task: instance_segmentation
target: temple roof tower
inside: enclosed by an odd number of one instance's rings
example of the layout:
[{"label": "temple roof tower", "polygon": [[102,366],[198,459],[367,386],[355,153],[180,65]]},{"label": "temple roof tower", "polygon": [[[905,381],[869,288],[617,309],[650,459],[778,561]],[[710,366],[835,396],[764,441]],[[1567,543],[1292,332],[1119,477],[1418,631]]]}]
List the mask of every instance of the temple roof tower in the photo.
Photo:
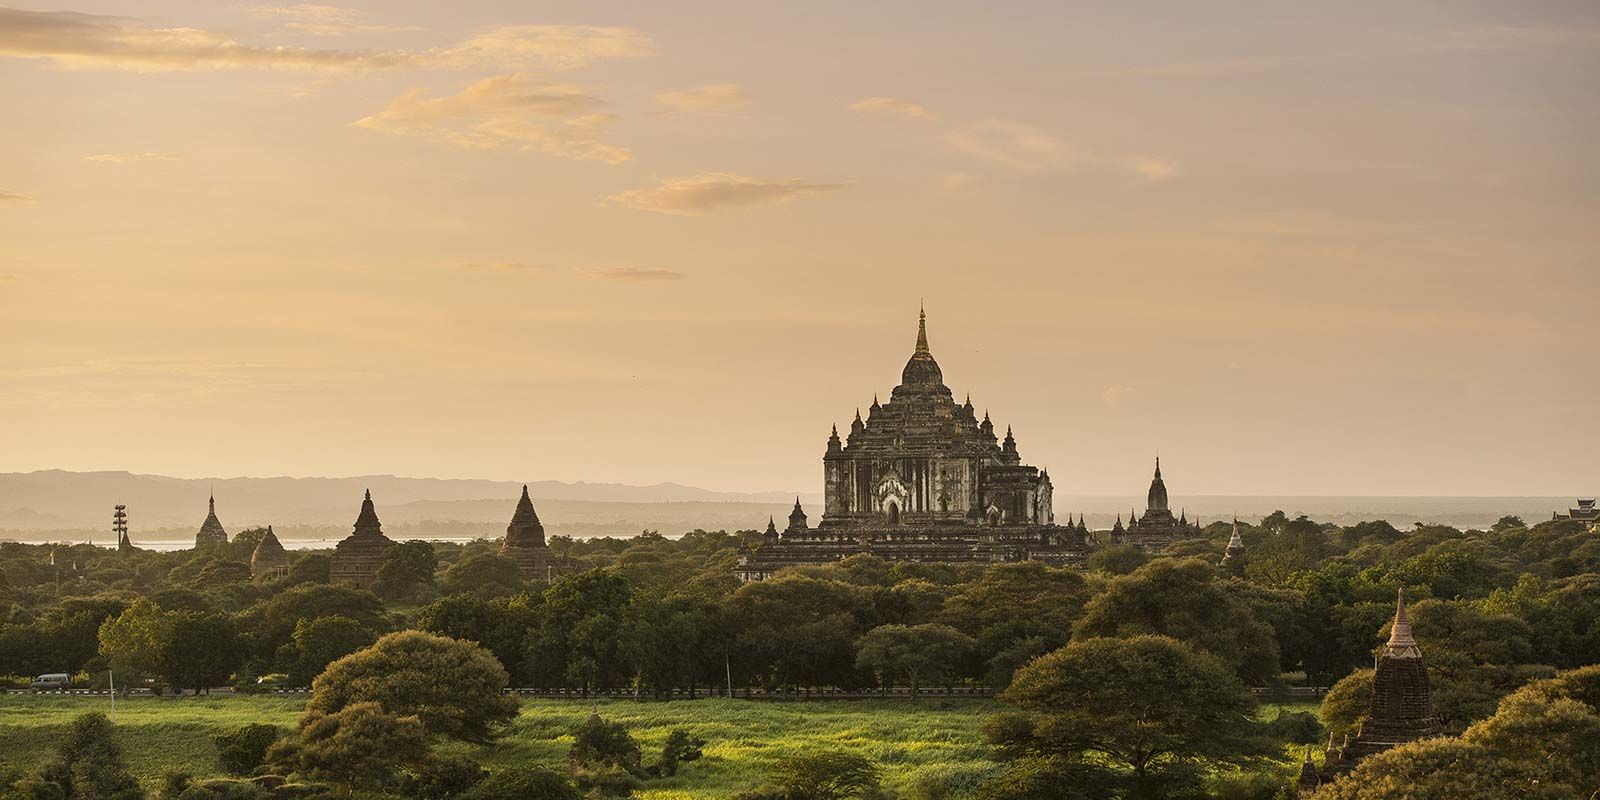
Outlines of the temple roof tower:
[{"label": "temple roof tower", "polygon": [[214,545],[227,544],[228,540],[228,535],[219,520],[216,514],[214,493],[208,500],[208,514],[195,536],[195,549],[203,549]]},{"label": "temple roof tower", "polygon": [[1396,609],[1388,641],[1379,650],[1374,672],[1372,697],[1368,717],[1355,738],[1335,747],[1330,743],[1319,782],[1327,783],[1350,771],[1364,758],[1414,740],[1441,735],[1443,726],[1433,712],[1428,676],[1421,650],[1413,636],[1402,588],[1398,593]]},{"label": "temple roof tower", "polygon": [[1238,521],[1236,516],[1233,520],[1231,535],[1225,549],[1225,554],[1220,564],[1223,569],[1234,574],[1241,574],[1245,564],[1245,548],[1240,534]]},{"label": "temple roof tower", "polygon": [[289,556],[274,532],[270,524],[252,552],[250,564],[252,577],[256,579],[270,579],[281,577],[288,572]]},{"label": "temple roof tower", "polygon": [[570,571],[570,563],[564,558],[558,556],[548,547],[544,529],[537,515],[528,492],[528,487],[524,485],[498,555],[516,562],[524,579],[549,579],[558,574]]},{"label": "temple roof tower", "polygon": [[365,589],[370,588],[378,568],[394,542],[383,534],[369,490],[365,496],[351,535],[336,544],[330,567],[330,582],[336,585],[344,585]]},{"label": "temple roof tower", "polygon": [[545,531],[537,515],[528,492],[528,487],[524,485],[512,518],[506,530],[505,545],[509,547],[546,547]]},{"label": "temple roof tower", "polygon": [[1156,457],[1154,476],[1147,494],[1147,510],[1169,511],[1169,497],[1161,473],[1159,456]]},{"label": "temple roof tower", "polygon": [[[901,382],[903,386],[943,387],[942,371],[930,351],[927,338],[925,309],[919,309],[919,324],[914,352],[903,369]],[[945,394],[950,394],[946,388]]]}]

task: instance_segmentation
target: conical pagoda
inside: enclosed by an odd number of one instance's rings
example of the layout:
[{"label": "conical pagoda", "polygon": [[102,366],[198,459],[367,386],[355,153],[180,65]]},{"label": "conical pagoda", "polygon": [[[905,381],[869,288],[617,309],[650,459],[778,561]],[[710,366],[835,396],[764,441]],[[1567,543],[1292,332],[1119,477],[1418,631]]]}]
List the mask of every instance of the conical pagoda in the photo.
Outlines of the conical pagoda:
[{"label": "conical pagoda", "polygon": [[1372,698],[1368,716],[1354,739],[1347,739],[1336,748],[1330,740],[1323,768],[1318,777],[1320,784],[1328,783],[1351,771],[1362,759],[1412,741],[1442,734],[1442,725],[1433,712],[1428,676],[1420,648],[1414,638],[1408,617],[1404,589],[1398,593],[1396,610],[1389,639],[1379,652],[1374,673]]},{"label": "conical pagoda", "polygon": [[549,578],[566,570],[566,562],[555,555],[547,545],[544,528],[537,515],[528,492],[525,484],[498,554],[517,563],[524,579]]},{"label": "conical pagoda", "polygon": [[371,588],[377,570],[394,542],[383,534],[369,490],[366,494],[352,533],[336,545],[330,567],[330,582],[335,585],[342,585],[365,589]]},{"label": "conical pagoda", "polygon": [[196,534],[195,541],[195,550],[203,549],[215,545],[225,545],[228,541],[228,535],[217,517],[214,493],[209,499],[209,507],[207,516]]},{"label": "conical pagoda", "polygon": [[1243,574],[1246,558],[1244,545],[1240,534],[1238,521],[1236,516],[1233,521],[1232,530],[1229,541],[1226,546],[1225,554],[1220,564],[1223,570],[1235,575]]},{"label": "conical pagoda", "polygon": [[279,578],[287,573],[289,565],[289,556],[269,525],[251,555],[251,573],[253,578],[267,580]]}]

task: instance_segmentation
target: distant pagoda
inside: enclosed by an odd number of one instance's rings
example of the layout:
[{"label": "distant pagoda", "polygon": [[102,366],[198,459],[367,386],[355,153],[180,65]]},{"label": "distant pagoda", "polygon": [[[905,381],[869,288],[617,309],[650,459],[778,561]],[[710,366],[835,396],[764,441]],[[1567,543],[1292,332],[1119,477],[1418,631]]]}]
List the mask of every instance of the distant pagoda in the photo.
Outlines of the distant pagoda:
[{"label": "distant pagoda", "polygon": [[537,515],[528,492],[525,484],[506,533],[499,555],[517,563],[524,579],[552,578],[556,575],[571,570],[567,559],[555,555],[547,544],[543,527]]},{"label": "distant pagoda", "polygon": [[1159,551],[1181,539],[1199,536],[1200,526],[1189,522],[1184,511],[1176,517],[1170,513],[1168,492],[1162,477],[1160,459],[1157,455],[1153,479],[1147,493],[1147,509],[1143,516],[1139,516],[1130,511],[1130,520],[1124,534],[1127,541],[1146,550]]},{"label": "distant pagoda", "polygon": [[1320,786],[1334,781],[1353,770],[1361,760],[1409,742],[1442,734],[1442,725],[1433,711],[1426,667],[1407,615],[1404,590],[1400,589],[1390,638],[1380,651],[1373,679],[1372,699],[1368,717],[1353,740],[1348,737],[1337,747],[1330,737],[1322,770],[1312,778],[1303,769],[1299,787],[1301,797],[1308,797]]},{"label": "distant pagoda", "polygon": [[330,565],[330,583],[364,589],[371,589],[376,572],[394,542],[382,533],[381,524],[376,514],[369,489],[365,495],[358,518],[354,524],[353,533],[337,544]]},{"label": "distant pagoda", "polygon": [[250,564],[252,578],[263,580],[271,580],[280,578],[287,574],[289,566],[289,555],[276,536],[271,525],[269,525],[252,553]]},{"label": "distant pagoda", "polygon": [[217,545],[224,545],[228,543],[228,535],[217,517],[214,494],[209,497],[209,508],[207,516],[196,534],[195,541],[195,549],[198,550]]},{"label": "distant pagoda", "polygon": [[1229,541],[1226,546],[1224,556],[1219,566],[1226,572],[1236,575],[1242,575],[1246,562],[1245,548],[1240,534],[1238,521],[1236,516],[1232,524],[1232,529]]}]

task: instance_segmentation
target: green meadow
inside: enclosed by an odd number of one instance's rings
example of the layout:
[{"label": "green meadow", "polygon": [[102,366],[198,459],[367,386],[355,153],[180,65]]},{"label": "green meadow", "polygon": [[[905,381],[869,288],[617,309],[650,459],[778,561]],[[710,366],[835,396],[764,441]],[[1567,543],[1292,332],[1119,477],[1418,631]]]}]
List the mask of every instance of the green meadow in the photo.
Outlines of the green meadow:
[{"label": "green meadow", "polygon": [[[820,749],[845,749],[867,755],[883,766],[885,787],[902,791],[924,781],[955,788],[972,786],[995,770],[978,730],[982,720],[999,709],[994,701],[979,699],[940,699],[871,701],[759,702],[711,699],[686,702],[599,701],[600,714],[624,724],[641,743],[647,762],[655,757],[670,731],[680,727],[707,740],[704,757],[672,778],[654,781],[636,795],[643,800],[685,800],[724,797],[759,784],[770,766],[784,754]],[[164,771],[177,768],[202,777],[218,773],[211,736],[257,721],[292,729],[305,698],[223,695],[208,697],[137,697],[118,700],[114,719],[129,768],[152,789]],[[491,768],[522,763],[561,765],[571,741],[569,731],[590,713],[591,705],[576,701],[526,700],[511,732],[490,746],[445,744],[440,751],[470,754]],[[27,767],[50,755],[60,732],[74,715],[90,710],[111,711],[108,698],[13,694],[0,697],[0,765]],[[1284,708],[1315,711],[1315,704],[1299,704]],[[1263,706],[1264,716],[1275,716],[1275,706]]]}]

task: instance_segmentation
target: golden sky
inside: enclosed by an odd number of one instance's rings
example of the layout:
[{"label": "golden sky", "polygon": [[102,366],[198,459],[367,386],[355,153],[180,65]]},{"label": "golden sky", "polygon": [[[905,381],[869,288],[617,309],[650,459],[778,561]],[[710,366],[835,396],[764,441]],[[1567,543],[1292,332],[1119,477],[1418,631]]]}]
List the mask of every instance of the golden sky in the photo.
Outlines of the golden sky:
[{"label": "golden sky", "polygon": [[730,490],[819,489],[827,429],[890,390],[912,348],[918,300],[927,300],[931,345],[952,388],[1015,429],[1025,460],[1048,467],[1061,494],[1139,492],[1159,449],[1173,494],[1567,494],[1599,492],[1596,278],[1600,276],[1600,8],[1591,2],[1128,3],[402,2],[328,5],[68,0],[0,9],[0,469],[125,469],[187,476],[364,474],[683,483]]}]

